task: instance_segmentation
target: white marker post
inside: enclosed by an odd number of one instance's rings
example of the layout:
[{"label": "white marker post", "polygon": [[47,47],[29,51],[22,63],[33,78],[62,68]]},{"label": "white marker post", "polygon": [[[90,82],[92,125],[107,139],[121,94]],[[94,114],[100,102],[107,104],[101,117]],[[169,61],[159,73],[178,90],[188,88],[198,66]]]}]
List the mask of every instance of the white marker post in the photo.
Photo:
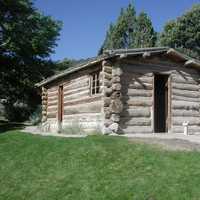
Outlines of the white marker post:
[{"label": "white marker post", "polygon": [[189,121],[184,121],[182,125],[183,125],[184,129],[184,135],[188,135],[188,129]]}]

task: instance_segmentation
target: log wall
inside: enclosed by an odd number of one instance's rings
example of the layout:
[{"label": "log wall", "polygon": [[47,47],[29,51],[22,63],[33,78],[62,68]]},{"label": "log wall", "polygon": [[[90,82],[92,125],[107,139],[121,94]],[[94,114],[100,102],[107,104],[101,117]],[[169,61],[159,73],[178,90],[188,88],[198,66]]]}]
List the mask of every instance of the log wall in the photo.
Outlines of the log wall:
[{"label": "log wall", "polygon": [[120,128],[122,132],[127,134],[138,133],[152,133],[154,129],[153,124],[153,85],[154,73],[168,74],[170,78],[171,86],[169,89],[170,100],[169,107],[170,118],[171,124],[169,128],[169,132],[178,133],[183,133],[183,128],[182,123],[185,121],[189,121],[189,134],[196,134],[200,133],[200,89],[198,80],[200,76],[196,70],[187,68],[164,59],[156,58],[147,60],[145,59],[138,61],[128,60],[124,60],[121,64],[122,73],[121,77],[122,91],[121,89],[123,105],[123,110],[120,115]]},{"label": "log wall", "polygon": [[[91,95],[90,86],[90,73],[96,71],[101,70],[101,65],[97,66],[94,66],[89,69],[81,70],[73,74],[68,76],[62,80],[55,82],[48,86],[46,90],[47,96],[48,101],[47,102],[46,110],[47,110],[46,114],[47,116],[46,123],[49,123],[50,131],[58,131],[58,90],[60,85],[63,85],[63,116],[62,129],[69,128],[74,128],[71,126],[78,126],[87,131],[101,128],[102,124],[103,115],[102,110],[102,92],[95,95]],[[102,81],[99,82],[102,84]]]}]

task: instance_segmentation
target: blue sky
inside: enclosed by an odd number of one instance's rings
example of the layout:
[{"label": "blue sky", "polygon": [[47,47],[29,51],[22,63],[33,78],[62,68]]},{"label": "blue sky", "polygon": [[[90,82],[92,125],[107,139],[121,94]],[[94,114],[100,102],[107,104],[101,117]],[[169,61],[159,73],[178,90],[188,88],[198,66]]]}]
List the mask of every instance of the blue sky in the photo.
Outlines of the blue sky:
[{"label": "blue sky", "polygon": [[[39,9],[42,13],[46,15],[50,15],[54,18],[63,22],[63,26],[59,40],[57,42],[58,45],[55,49],[55,53],[51,55],[52,60],[57,60],[62,59],[66,57],[75,59],[86,58],[95,56],[103,41],[104,40],[106,31],[110,23],[115,21],[119,14],[121,7],[126,7],[131,0],[35,0],[35,7]],[[134,4],[136,9],[137,14],[142,11],[145,11],[150,17],[153,23],[153,25],[156,31],[161,31],[165,23],[171,19],[175,19],[176,17],[181,15],[187,10],[195,3],[200,3],[200,0],[134,0]]]}]

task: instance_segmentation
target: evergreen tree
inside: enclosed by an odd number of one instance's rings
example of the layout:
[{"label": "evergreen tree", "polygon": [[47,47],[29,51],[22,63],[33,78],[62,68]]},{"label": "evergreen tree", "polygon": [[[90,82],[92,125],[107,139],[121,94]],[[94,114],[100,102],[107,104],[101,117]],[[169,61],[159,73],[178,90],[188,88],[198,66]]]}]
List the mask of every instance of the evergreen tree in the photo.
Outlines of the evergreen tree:
[{"label": "evergreen tree", "polygon": [[141,12],[137,18],[137,27],[135,35],[135,42],[132,47],[136,48],[153,47],[155,46],[156,40],[156,32],[155,32],[151,21],[147,14],[145,12]]},{"label": "evergreen tree", "polygon": [[191,10],[190,10],[180,17],[177,20],[168,22],[165,26],[160,38],[160,43],[163,45],[172,47],[177,48],[187,54],[188,54],[193,57],[200,59],[200,4],[196,4],[198,5],[193,6]]},{"label": "evergreen tree", "polygon": [[155,46],[156,42],[156,36],[157,36],[156,32],[155,32],[151,21],[147,14],[143,12],[137,17],[136,16],[136,12],[134,7],[133,4],[129,4],[127,8],[125,9],[121,9],[121,11],[116,23],[115,24],[111,24],[107,32],[106,37],[102,46],[99,51],[99,54],[102,54],[103,50],[108,49],[133,48],[147,47],[151,47]]},{"label": "evergreen tree", "polygon": [[127,48],[131,47],[134,42],[134,34],[136,30],[136,14],[134,6],[131,4],[130,3],[126,9],[121,9],[121,11],[116,23],[110,25],[106,35],[106,37],[102,46],[100,50],[99,49],[99,54],[101,54],[103,50],[108,49],[112,49]]}]

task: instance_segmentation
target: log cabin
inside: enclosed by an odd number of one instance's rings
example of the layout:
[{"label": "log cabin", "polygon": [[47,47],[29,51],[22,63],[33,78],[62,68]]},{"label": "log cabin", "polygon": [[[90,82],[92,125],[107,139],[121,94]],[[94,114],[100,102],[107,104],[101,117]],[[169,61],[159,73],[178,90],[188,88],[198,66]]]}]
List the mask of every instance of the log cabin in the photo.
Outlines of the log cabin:
[{"label": "log cabin", "polygon": [[155,48],[128,49],[108,50],[102,55],[92,59],[87,62],[68,69],[59,74],[55,75],[44,80],[35,86],[41,88],[42,106],[42,126],[45,131],[62,131],[62,129],[72,125],[77,122],[85,132],[98,130],[105,134],[113,133],[120,134],[151,133],[183,133],[183,123],[187,121],[189,134],[200,134],[200,62],[171,48],[165,47],[157,47]]}]

